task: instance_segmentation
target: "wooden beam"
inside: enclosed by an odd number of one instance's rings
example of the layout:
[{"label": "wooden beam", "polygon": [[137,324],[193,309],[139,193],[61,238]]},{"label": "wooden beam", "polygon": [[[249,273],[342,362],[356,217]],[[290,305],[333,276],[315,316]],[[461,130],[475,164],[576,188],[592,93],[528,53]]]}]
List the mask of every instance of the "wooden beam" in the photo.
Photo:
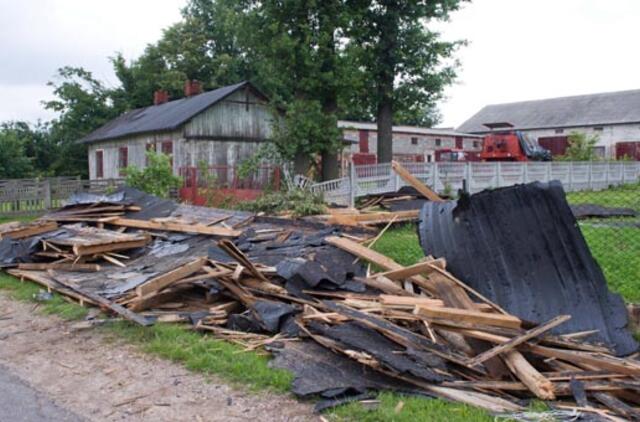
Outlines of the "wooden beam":
[{"label": "wooden beam", "polygon": [[444,305],[443,301],[439,299],[434,299],[425,297],[415,296],[400,296],[384,294],[379,295],[380,301],[383,305],[401,305],[414,306],[418,305],[433,306],[438,306],[443,307]]},{"label": "wooden beam", "polygon": [[150,239],[150,237],[146,237],[143,239],[137,240],[123,241],[119,242],[115,241],[106,244],[88,245],[77,244],[73,246],[73,251],[76,256],[82,256],[100,254],[107,252],[140,248],[146,246]]},{"label": "wooden beam", "polygon": [[572,317],[569,315],[561,315],[543,324],[505,342],[476,356],[469,361],[469,366],[474,366],[480,364],[493,357],[512,349],[521,344],[540,335],[569,320]]},{"label": "wooden beam", "polygon": [[69,263],[18,263],[18,269],[25,270],[31,270],[44,271],[52,269],[53,270],[69,271],[82,272],[97,272],[101,271],[101,266],[97,264]]},{"label": "wooden beam", "polygon": [[555,400],[555,389],[552,383],[536,370],[519,352],[512,350],[506,352],[505,362],[509,368],[517,377],[524,384],[539,398],[543,400]]},{"label": "wooden beam", "polygon": [[52,231],[58,229],[58,224],[53,221],[48,221],[44,222],[36,222],[25,225],[12,225],[12,223],[8,223],[4,224],[6,230],[3,230],[0,226],[0,239],[6,238],[19,239],[34,236]]},{"label": "wooden beam", "polygon": [[375,288],[387,294],[411,297],[415,296],[408,292],[394,282],[382,276],[378,276],[370,278],[356,278],[357,281],[360,281],[370,287]]},{"label": "wooden beam", "polygon": [[122,218],[115,218],[107,221],[110,224],[119,226],[150,230],[169,231],[198,234],[226,237],[236,237],[243,233],[239,230],[235,230],[223,227],[212,227],[201,224],[180,224],[168,222],[160,222],[160,223],[142,220],[138,220]]},{"label": "wooden beam", "polygon": [[65,287],[74,291],[78,294],[87,298],[101,306],[106,308],[121,316],[126,319],[143,326],[148,326],[153,325],[153,322],[144,317],[133,312],[125,307],[110,301],[96,294],[87,291],[71,283],[57,275],[53,270],[49,270],[48,273],[54,280]]},{"label": "wooden beam", "polygon": [[402,280],[418,274],[426,274],[430,273],[434,271],[434,266],[436,265],[435,260],[427,260],[401,269],[388,271],[381,273],[377,274],[377,276],[383,276],[391,280]]},{"label": "wooden beam", "polygon": [[469,323],[517,329],[522,327],[522,321],[518,318],[514,316],[501,314],[480,312],[480,311],[455,308],[430,306],[424,305],[416,305],[413,314],[431,319],[444,319]]},{"label": "wooden beam", "polygon": [[207,261],[203,256],[172,270],[149,280],[136,288],[136,295],[140,298],[150,295],[163,289],[175,282],[191,275],[200,270],[204,266]]},{"label": "wooden beam", "polygon": [[399,163],[395,161],[392,161],[392,168],[402,179],[413,187],[421,194],[426,198],[431,201],[436,202],[443,202],[442,198],[413,175]]}]

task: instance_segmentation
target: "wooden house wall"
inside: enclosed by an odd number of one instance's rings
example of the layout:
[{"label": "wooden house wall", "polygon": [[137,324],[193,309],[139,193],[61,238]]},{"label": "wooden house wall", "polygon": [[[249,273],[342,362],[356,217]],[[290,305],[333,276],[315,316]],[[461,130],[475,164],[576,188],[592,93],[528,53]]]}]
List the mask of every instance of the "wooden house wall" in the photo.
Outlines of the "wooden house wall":
[{"label": "wooden house wall", "polygon": [[[119,149],[126,146],[128,149],[128,164],[133,165],[140,168],[144,168],[146,164],[145,158],[147,149],[147,144],[153,143],[157,151],[161,151],[162,142],[173,141],[174,157],[176,157],[175,152],[182,139],[182,131],[174,131],[165,133],[149,134],[136,136],[103,142],[99,142],[90,144],[88,150],[89,174],[91,179],[97,179],[96,156],[96,150],[103,150],[103,178],[116,178],[120,177],[119,160]],[[180,163],[174,158],[174,172],[180,167]]]},{"label": "wooden house wall", "polygon": [[251,90],[247,89],[236,92],[204,112],[196,116],[184,126],[184,134],[186,139],[202,139],[256,141],[262,141],[271,137],[272,114],[266,102],[256,96]]},{"label": "wooden house wall", "polygon": [[119,149],[124,146],[128,147],[128,164],[141,168],[145,167],[145,155],[147,143],[156,143],[156,151],[161,151],[161,143],[173,140],[173,163],[174,173],[178,174],[181,167],[196,166],[202,161],[206,161],[210,167],[223,165],[234,166],[255,154],[261,143],[271,138],[272,114],[266,101],[255,95],[251,90],[247,89],[236,92],[184,124],[181,129],[173,132],[139,135],[110,141],[96,143],[89,145],[89,170],[91,179],[97,178],[96,169],[96,150],[103,149],[103,178],[119,178]]}]

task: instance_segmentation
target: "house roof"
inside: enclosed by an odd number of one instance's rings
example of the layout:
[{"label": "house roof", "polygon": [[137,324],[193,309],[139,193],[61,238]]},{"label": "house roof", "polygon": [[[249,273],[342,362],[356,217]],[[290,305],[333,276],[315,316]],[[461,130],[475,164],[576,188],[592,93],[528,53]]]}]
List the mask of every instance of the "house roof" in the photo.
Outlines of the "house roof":
[{"label": "house roof", "polygon": [[261,96],[267,98],[249,82],[245,81],[234,85],[227,86],[190,97],[180,99],[157,105],[136,109],[123,114],[84,137],[80,142],[86,143],[114,139],[137,134],[175,130],[192,118],[245,86],[249,86]]},{"label": "house roof", "polygon": [[456,129],[460,132],[485,133],[491,131],[483,124],[501,122],[509,122],[517,129],[569,128],[574,127],[635,123],[640,122],[640,89],[624,91],[565,97],[510,103],[490,105],[486,106]]},{"label": "house roof", "polygon": [[[396,133],[417,134],[421,135],[444,136],[449,136],[478,137],[480,136],[449,129],[428,128],[413,126],[396,125],[398,126],[393,126],[393,132]],[[349,129],[377,131],[377,123],[349,121],[340,120],[338,123],[338,128]]]}]

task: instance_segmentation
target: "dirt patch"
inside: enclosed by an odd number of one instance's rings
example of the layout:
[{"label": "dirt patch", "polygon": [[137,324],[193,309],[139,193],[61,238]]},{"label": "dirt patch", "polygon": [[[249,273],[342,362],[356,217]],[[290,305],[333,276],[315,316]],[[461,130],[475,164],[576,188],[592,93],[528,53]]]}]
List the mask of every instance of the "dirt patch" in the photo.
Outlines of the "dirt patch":
[{"label": "dirt patch", "polygon": [[70,331],[70,324],[51,316],[42,316],[33,312],[33,305],[12,301],[0,293],[0,363],[15,375],[37,390],[43,392],[57,404],[89,420],[112,421],[242,421],[246,420],[291,421],[318,421],[318,417],[313,415],[311,406],[285,396],[247,393],[232,387],[211,376],[207,377],[192,373],[179,365],[147,355],[126,344],[109,342],[104,335],[94,331]]}]

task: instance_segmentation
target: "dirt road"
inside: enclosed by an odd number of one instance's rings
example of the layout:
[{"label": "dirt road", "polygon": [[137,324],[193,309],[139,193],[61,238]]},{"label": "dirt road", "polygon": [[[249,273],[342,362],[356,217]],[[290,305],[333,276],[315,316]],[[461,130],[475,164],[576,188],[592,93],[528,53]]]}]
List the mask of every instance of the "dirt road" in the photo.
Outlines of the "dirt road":
[{"label": "dirt road", "polygon": [[[296,401],[289,397],[270,394],[252,394],[238,390],[213,377],[206,377],[191,373],[179,365],[144,354],[127,344],[108,342],[105,336],[93,330],[72,331],[69,324],[51,316],[43,316],[32,311],[33,305],[12,301],[0,292],[0,361],[8,386],[19,385],[27,389],[20,397],[28,404],[38,400],[53,409],[57,409],[71,421],[81,420],[110,421],[140,421],[144,420],[165,421],[319,421],[311,412],[311,406]],[[2,415],[3,408],[0,404],[0,421],[11,415]]]}]

